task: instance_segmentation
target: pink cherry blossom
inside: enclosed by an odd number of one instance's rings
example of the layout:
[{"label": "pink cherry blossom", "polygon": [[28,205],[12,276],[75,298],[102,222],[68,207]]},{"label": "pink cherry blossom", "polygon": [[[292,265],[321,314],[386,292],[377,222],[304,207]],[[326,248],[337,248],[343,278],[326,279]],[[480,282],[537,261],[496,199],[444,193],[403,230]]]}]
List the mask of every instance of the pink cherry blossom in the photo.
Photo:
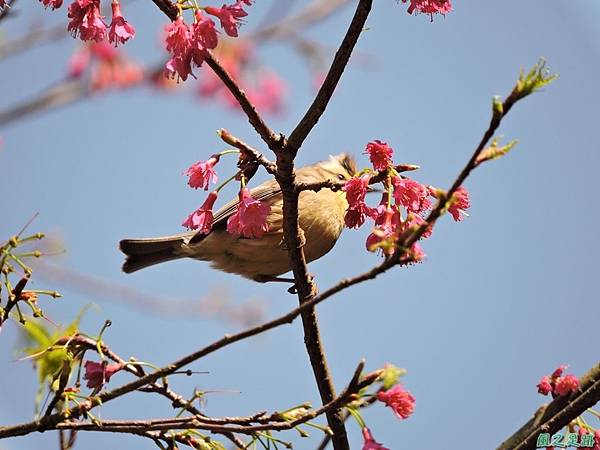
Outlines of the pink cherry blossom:
[{"label": "pink cherry blossom", "polygon": [[123,369],[123,365],[118,363],[108,364],[105,362],[99,363],[91,361],[86,361],[84,379],[87,379],[87,388],[99,388],[106,384],[115,373]]},{"label": "pink cherry blossom", "polygon": [[218,17],[222,27],[229,36],[234,37],[238,37],[238,29],[241,23],[241,18],[247,16],[247,14],[243,9],[242,3],[249,4],[247,1],[242,1],[238,0],[234,5],[224,5],[220,8],[208,6],[204,10],[209,14]]},{"label": "pink cherry blossom", "polygon": [[461,186],[455,192],[452,198],[451,204],[448,209],[448,212],[451,214],[455,221],[461,221],[465,214],[465,210],[470,207],[470,199],[469,194],[467,190]]},{"label": "pink cherry blossom", "polygon": [[201,188],[205,190],[208,190],[210,180],[211,182],[216,183],[218,179],[217,175],[213,167],[219,162],[220,157],[218,154],[213,156],[206,162],[199,161],[188,168],[184,173],[184,175],[189,176],[188,185],[195,189]]},{"label": "pink cherry blossom", "polygon": [[377,399],[383,402],[392,409],[398,418],[402,419],[406,419],[413,413],[415,404],[415,398],[399,384],[386,391],[381,391],[377,393]]},{"label": "pink cherry blossom", "polygon": [[104,40],[106,36],[106,24],[104,23],[100,14],[100,0],[76,0],[68,7],[68,17],[71,19],[68,25],[68,30],[74,37],[78,36],[85,41],[94,41],[98,42]]},{"label": "pink cherry blossom", "polygon": [[375,170],[382,171],[386,170],[391,163],[393,153],[393,149],[387,145],[387,143],[377,140],[367,143],[366,149],[366,153],[369,154],[370,160]]},{"label": "pink cherry blossom", "polygon": [[203,204],[195,211],[190,215],[182,225],[188,229],[197,230],[207,235],[212,229],[213,217],[213,207],[218,195],[217,191],[212,191]]},{"label": "pink cherry blossom", "polygon": [[[410,0],[410,4],[407,12],[411,14],[415,11],[421,13],[432,15],[437,13],[441,14],[445,14],[449,13],[452,9],[451,0]],[[408,0],[402,0],[404,4]]]},{"label": "pink cherry blossom", "polygon": [[543,395],[548,395],[551,391],[552,393],[552,386],[550,382],[550,378],[548,376],[544,376],[537,385],[536,387],[538,388],[538,393],[539,393]]},{"label": "pink cherry blossom", "polygon": [[[367,237],[366,244],[367,251],[374,251],[378,249],[377,245],[393,236],[397,229],[400,222],[400,216],[398,210],[395,208],[385,206],[382,212],[381,204],[377,211],[378,215],[376,219],[376,226],[371,234]],[[394,253],[394,248],[387,249],[381,248],[384,254],[388,255],[388,256]]]},{"label": "pink cherry blossom", "polygon": [[393,177],[392,182],[394,189],[393,195],[396,203],[397,204],[406,208],[409,212],[420,213],[430,208],[431,204],[429,198],[429,191],[427,187],[409,178],[403,177]]},{"label": "pink cherry blossom", "polygon": [[90,50],[88,46],[84,46],[77,49],[71,56],[69,60],[67,73],[70,78],[76,78],[80,77],[89,65],[91,59],[90,56]]},{"label": "pink cherry blossom", "polygon": [[362,450],[389,450],[379,443],[375,441],[368,427],[363,427],[362,432],[364,441],[363,445]]},{"label": "pink cherry blossom", "polygon": [[345,223],[348,228],[358,228],[364,224],[366,217],[374,217],[376,213],[376,210],[367,206],[364,201],[368,186],[370,177],[368,176],[364,176],[362,177],[352,178],[346,182],[342,189],[346,194],[346,199],[349,205],[345,215]]},{"label": "pink cherry blossom", "polygon": [[227,226],[227,231],[232,234],[250,238],[261,238],[268,230],[267,217],[271,209],[269,205],[253,198],[247,188],[242,188],[239,194],[239,202],[237,211],[228,219]]},{"label": "pink cherry blossom", "polygon": [[[57,9],[61,7],[63,3],[63,0],[40,0],[44,6],[44,7],[48,8],[49,7],[53,10]],[[0,0],[0,7],[2,7],[3,0]]]},{"label": "pink cherry blossom", "polygon": [[109,29],[109,41],[117,46],[119,43],[123,44],[128,40],[135,37],[135,28],[127,22],[122,15],[120,3],[117,1],[113,1],[111,5],[112,9],[112,20]]},{"label": "pink cherry blossom", "polygon": [[175,21],[165,27],[165,42],[166,50],[170,52],[172,58],[165,64],[165,71],[168,76],[173,77],[177,74],[184,82],[192,71],[191,64],[191,31],[187,24],[185,24],[182,17],[178,16]]},{"label": "pink cherry blossom", "polygon": [[353,208],[364,202],[370,178],[369,176],[364,176],[362,177],[356,177],[351,179],[346,182],[342,189],[346,194],[346,199],[348,203],[350,208]]},{"label": "pink cherry blossom", "polygon": [[195,22],[192,26],[192,34],[196,42],[201,45],[205,49],[213,49],[217,47],[218,43],[218,31],[216,30],[214,21],[202,14],[200,10],[195,11]]},{"label": "pink cherry blossom", "polygon": [[570,374],[563,377],[559,377],[556,381],[554,388],[554,393],[560,396],[567,395],[572,392],[576,390],[579,386],[579,382],[578,378]]}]

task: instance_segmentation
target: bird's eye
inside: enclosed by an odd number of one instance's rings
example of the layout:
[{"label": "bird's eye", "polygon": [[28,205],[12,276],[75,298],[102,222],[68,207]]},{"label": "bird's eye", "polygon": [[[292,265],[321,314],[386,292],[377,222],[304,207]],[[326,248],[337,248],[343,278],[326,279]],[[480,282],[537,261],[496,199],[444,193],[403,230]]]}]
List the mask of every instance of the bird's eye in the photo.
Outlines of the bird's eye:
[{"label": "bird's eye", "polygon": [[339,180],[343,181],[345,180],[345,176],[342,174],[338,174],[337,176]]}]

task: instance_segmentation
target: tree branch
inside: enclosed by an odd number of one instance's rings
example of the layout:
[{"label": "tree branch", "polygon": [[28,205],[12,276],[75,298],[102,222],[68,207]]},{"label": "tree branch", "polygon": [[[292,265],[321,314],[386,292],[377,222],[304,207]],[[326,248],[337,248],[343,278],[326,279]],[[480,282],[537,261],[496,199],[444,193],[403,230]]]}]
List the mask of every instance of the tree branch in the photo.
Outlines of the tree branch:
[{"label": "tree branch", "polygon": [[372,0],[360,0],[349,28],[336,54],[326,77],[313,102],[302,119],[295,128],[287,139],[286,150],[290,152],[294,156],[310,132],[316,124],[324,112],[332,96],[351,55],[359,36],[363,29],[372,5]]}]

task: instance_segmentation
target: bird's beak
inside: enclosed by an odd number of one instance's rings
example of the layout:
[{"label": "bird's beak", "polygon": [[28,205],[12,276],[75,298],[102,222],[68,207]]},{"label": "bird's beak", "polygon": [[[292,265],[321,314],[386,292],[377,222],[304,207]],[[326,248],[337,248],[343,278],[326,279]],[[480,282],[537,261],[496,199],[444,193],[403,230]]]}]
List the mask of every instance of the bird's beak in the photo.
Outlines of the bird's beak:
[{"label": "bird's beak", "polygon": [[381,189],[368,186],[367,189],[367,193],[369,193],[384,192]]}]

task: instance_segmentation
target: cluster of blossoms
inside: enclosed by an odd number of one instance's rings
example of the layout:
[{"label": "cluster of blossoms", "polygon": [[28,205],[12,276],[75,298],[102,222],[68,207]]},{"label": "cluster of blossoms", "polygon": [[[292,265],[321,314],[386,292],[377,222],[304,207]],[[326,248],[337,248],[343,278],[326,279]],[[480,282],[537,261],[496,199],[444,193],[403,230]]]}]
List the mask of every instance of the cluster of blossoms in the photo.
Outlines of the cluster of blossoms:
[{"label": "cluster of blossoms", "polygon": [[93,91],[98,91],[106,89],[110,87],[125,88],[138,84],[144,80],[144,73],[142,67],[138,64],[128,59],[117,49],[105,41],[89,43],[77,49],[70,58],[68,69],[68,75],[72,78],[78,78],[82,76],[87,69],[91,67],[90,82],[90,89]]},{"label": "cluster of blossoms", "polygon": [[[345,217],[345,223],[347,227],[356,229],[362,226],[368,217],[374,221],[374,229],[365,242],[368,251],[381,250],[384,255],[391,256],[396,250],[395,243],[403,233],[424,223],[423,215],[428,212],[432,205],[430,197],[441,199],[446,195],[441,189],[425,186],[412,179],[400,175],[394,168],[392,159],[393,149],[384,142],[376,140],[367,144],[366,150],[375,171],[386,174],[384,181],[385,190],[378,206],[374,208],[367,205],[365,199],[372,176],[371,170],[367,170],[346,182],[343,188],[349,205]],[[456,221],[460,221],[470,205],[469,193],[461,186],[454,194],[449,202],[448,211]],[[411,249],[413,261],[421,261],[425,256],[419,244],[415,242]],[[422,238],[428,238],[432,232],[431,227],[423,233]]]},{"label": "cluster of blossoms", "polygon": [[[448,13],[452,10],[451,0],[411,0],[409,7],[407,11],[410,15],[414,12],[426,14],[430,15],[433,21],[433,14],[438,13],[444,15]],[[405,3],[409,0],[402,0],[403,3]]]},{"label": "cluster of blossoms", "polygon": [[[110,24],[106,24],[100,10],[101,5],[99,0],[75,0],[68,6],[68,17],[70,20],[68,24],[68,31],[75,37],[79,36],[84,41],[90,41],[99,42],[107,40],[114,45],[123,44],[128,40],[135,37],[135,30],[133,26],[127,22],[123,16],[119,0],[113,0],[111,4],[112,10],[112,18]],[[63,0],[40,0],[46,8],[58,9],[63,5]]]},{"label": "cluster of blossoms", "polygon": [[560,365],[550,376],[544,376],[537,385],[538,392],[543,395],[547,395],[551,393],[553,397],[554,397],[567,395],[579,388],[579,381],[577,377],[571,374],[563,376],[564,370],[568,367],[565,365]]},{"label": "cluster of blossoms", "polygon": [[[227,231],[231,234],[248,238],[261,238],[268,230],[267,217],[271,209],[269,205],[254,198],[242,180],[242,184],[239,194],[239,201],[237,211],[228,218]],[[220,189],[223,185],[210,193],[202,205],[188,216],[182,225],[186,228],[208,234],[212,229],[214,217],[212,211]],[[220,161],[220,154],[215,154],[205,162],[199,161],[191,166],[183,173],[189,177],[188,184],[191,188],[208,190],[210,182],[216,183],[218,178],[213,167]]]},{"label": "cluster of blossoms", "polygon": [[194,23],[190,25],[186,24],[181,14],[170,24],[165,27],[165,46],[171,57],[165,66],[165,73],[170,77],[178,77],[185,81],[192,72],[192,63],[199,68],[205,59],[208,51],[216,48],[218,41],[218,33],[214,21],[204,13],[217,17],[220,21],[221,26],[227,35],[234,37],[238,37],[238,29],[244,16],[248,16],[242,6],[252,4],[252,0],[237,0],[233,5],[224,5],[220,8],[210,6],[194,9]]}]

